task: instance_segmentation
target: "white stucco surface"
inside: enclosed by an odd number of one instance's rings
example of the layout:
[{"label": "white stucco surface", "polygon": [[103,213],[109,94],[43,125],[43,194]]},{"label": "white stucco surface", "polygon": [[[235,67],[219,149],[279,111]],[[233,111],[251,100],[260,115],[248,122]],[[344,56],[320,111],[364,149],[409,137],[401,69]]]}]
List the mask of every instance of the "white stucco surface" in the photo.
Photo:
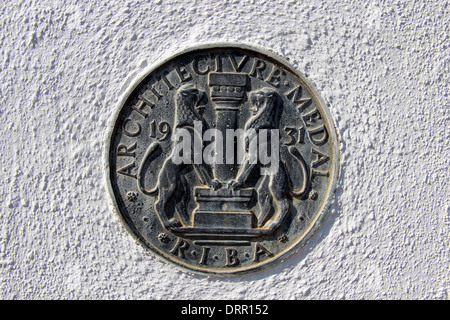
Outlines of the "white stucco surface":
[{"label": "white stucco surface", "polygon": [[[175,0],[141,1],[7,1],[0,1],[0,157],[1,161],[0,208],[0,299],[448,299],[450,295],[450,181],[449,43],[450,7],[449,1],[317,1],[179,1]],[[189,274],[146,253],[123,228],[110,205],[103,164],[106,133],[120,97],[129,85],[143,70],[163,57],[197,43],[235,41],[263,47],[283,55],[307,76],[328,104],[341,139],[341,174],[335,200],[320,229],[301,251],[280,264],[260,272],[228,279],[218,279]]]}]

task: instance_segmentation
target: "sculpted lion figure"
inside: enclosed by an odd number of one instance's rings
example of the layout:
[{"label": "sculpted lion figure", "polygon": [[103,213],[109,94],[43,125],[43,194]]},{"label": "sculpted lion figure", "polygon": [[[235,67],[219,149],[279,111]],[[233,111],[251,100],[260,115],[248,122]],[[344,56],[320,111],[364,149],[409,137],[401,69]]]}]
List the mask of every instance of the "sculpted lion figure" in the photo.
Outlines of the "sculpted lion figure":
[{"label": "sculpted lion figure", "polygon": [[[169,217],[167,210],[167,206],[170,200],[174,198],[176,203],[175,210],[184,221],[189,221],[189,216],[187,209],[188,196],[190,191],[185,177],[183,171],[188,165],[193,167],[201,183],[216,189],[220,186],[219,182],[211,178],[210,169],[206,164],[195,164],[193,158],[195,150],[191,150],[191,159],[190,163],[174,163],[173,158],[175,152],[177,152],[174,142],[172,145],[171,154],[166,158],[160,171],[159,172],[156,186],[152,189],[148,189],[144,187],[143,178],[145,173],[143,171],[144,165],[160,146],[159,142],[153,142],[148,148],[139,167],[137,178],[139,188],[144,194],[152,196],[159,195],[155,203],[155,210],[164,226],[168,229],[176,228],[181,226],[180,221],[175,217]],[[206,94],[190,84],[179,87],[175,94],[175,114],[174,129],[185,129],[191,134],[191,141],[193,141],[195,135],[203,135],[195,130],[194,121],[200,121],[206,126],[204,119],[196,109],[206,102]]]},{"label": "sculpted lion figure", "polygon": [[[288,196],[301,197],[307,193],[308,175],[306,164],[296,147],[290,147],[289,151],[297,160],[303,173],[303,183],[301,188],[296,190],[292,190],[289,185],[289,180],[286,171],[286,166],[279,156],[277,157],[278,161],[278,170],[274,173],[260,176],[263,180],[257,190],[258,202],[260,210],[257,223],[259,228],[263,228],[268,234],[279,228],[291,209],[291,203]],[[231,189],[237,189],[243,186],[255,172],[257,167],[265,167],[260,161],[250,161],[249,146],[250,132],[256,133],[259,137],[259,131],[263,129],[279,129],[280,120],[283,109],[283,101],[280,95],[274,90],[270,88],[262,88],[249,94],[249,98],[252,105],[253,116],[247,122],[244,129],[246,140],[245,144],[246,148],[246,156],[235,180],[231,185]]]}]

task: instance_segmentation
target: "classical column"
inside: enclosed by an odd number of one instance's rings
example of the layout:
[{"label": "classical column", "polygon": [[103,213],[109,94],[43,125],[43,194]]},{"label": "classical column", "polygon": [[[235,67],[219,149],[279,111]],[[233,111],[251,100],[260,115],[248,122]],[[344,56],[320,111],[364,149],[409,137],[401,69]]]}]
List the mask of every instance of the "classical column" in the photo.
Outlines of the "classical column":
[{"label": "classical column", "polygon": [[237,168],[236,161],[236,145],[234,151],[234,155],[235,163],[231,164],[226,164],[226,143],[225,138],[227,129],[237,129],[238,112],[246,96],[247,78],[247,74],[235,73],[220,73],[210,72],[208,79],[208,84],[211,90],[210,96],[215,105],[216,117],[216,128],[222,133],[223,141],[223,148],[222,152],[223,158],[223,164],[214,163],[213,168],[214,178],[223,183],[227,183],[235,178]]},{"label": "classical column", "polygon": [[[234,149],[234,156],[235,162],[231,164],[226,164],[226,142],[224,142],[222,152],[224,156],[223,163],[213,163],[213,177],[222,183],[222,188],[216,190],[203,186],[194,188],[194,197],[198,206],[194,211],[192,227],[179,229],[185,234],[190,233],[192,237],[217,236],[221,239],[238,239],[242,237],[246,239],[251,235],[255,235],[253,228],[255,224],[255,217],[248,207],[255,191],[251,188],[242,188],[238,190],[229,189],[229,184],[236,176],[238,167],[237,162],[236,143]],[[238,115],[246,96],[248,78],[246,74],[234,73],[223,73],[213,72],[208,74],[208,84],[211,90],[210,97],[214,104],[216,116],[216,127],[221,133],[225,139],[227,129],[238,129]]]}]

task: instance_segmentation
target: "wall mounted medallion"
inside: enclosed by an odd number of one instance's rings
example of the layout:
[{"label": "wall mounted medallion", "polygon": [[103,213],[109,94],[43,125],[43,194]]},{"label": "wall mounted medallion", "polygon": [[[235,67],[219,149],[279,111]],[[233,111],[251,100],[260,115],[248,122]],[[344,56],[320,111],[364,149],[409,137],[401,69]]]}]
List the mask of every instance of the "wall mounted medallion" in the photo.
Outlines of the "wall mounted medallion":
[{"label": "wall mounted medallion", "polygon": [[119,217],[129,232],[147,249],[166,260],[193,272],[214,275],[227,275],[247,273],[272,264],[299,249],[318,227],[332,200],[338,176],[339,156],[338,140],[333,121],[323,101],[305,77],[287,62],[275,54],[248,45],[222,43],[204,45],[188,49],[160,62],[145,73],[124,95],[109,134],[106,158],[107,182],[113,203]]}]

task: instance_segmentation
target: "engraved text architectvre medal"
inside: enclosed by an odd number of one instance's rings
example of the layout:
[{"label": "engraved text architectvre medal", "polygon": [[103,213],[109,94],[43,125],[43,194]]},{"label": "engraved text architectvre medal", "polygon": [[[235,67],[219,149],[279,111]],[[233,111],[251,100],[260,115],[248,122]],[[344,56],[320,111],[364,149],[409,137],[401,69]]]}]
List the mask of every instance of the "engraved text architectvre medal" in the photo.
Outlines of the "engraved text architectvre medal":
[{"label": "engraved text architectvre medal", "polygon": [[122,100],[109,136],[106,160],[108,185],[117,213],[129,232],[147,249],[173,263],[194,272],[219,275],[239,274],[260,269],[277,261],[298,249],[318,227],[332,199],[338,175],[338,141],[333,122],[324,104],[305,77],[277,55],[249,46],[232,44],[214,44],[188,49],[154,66],[131,87]]}]

